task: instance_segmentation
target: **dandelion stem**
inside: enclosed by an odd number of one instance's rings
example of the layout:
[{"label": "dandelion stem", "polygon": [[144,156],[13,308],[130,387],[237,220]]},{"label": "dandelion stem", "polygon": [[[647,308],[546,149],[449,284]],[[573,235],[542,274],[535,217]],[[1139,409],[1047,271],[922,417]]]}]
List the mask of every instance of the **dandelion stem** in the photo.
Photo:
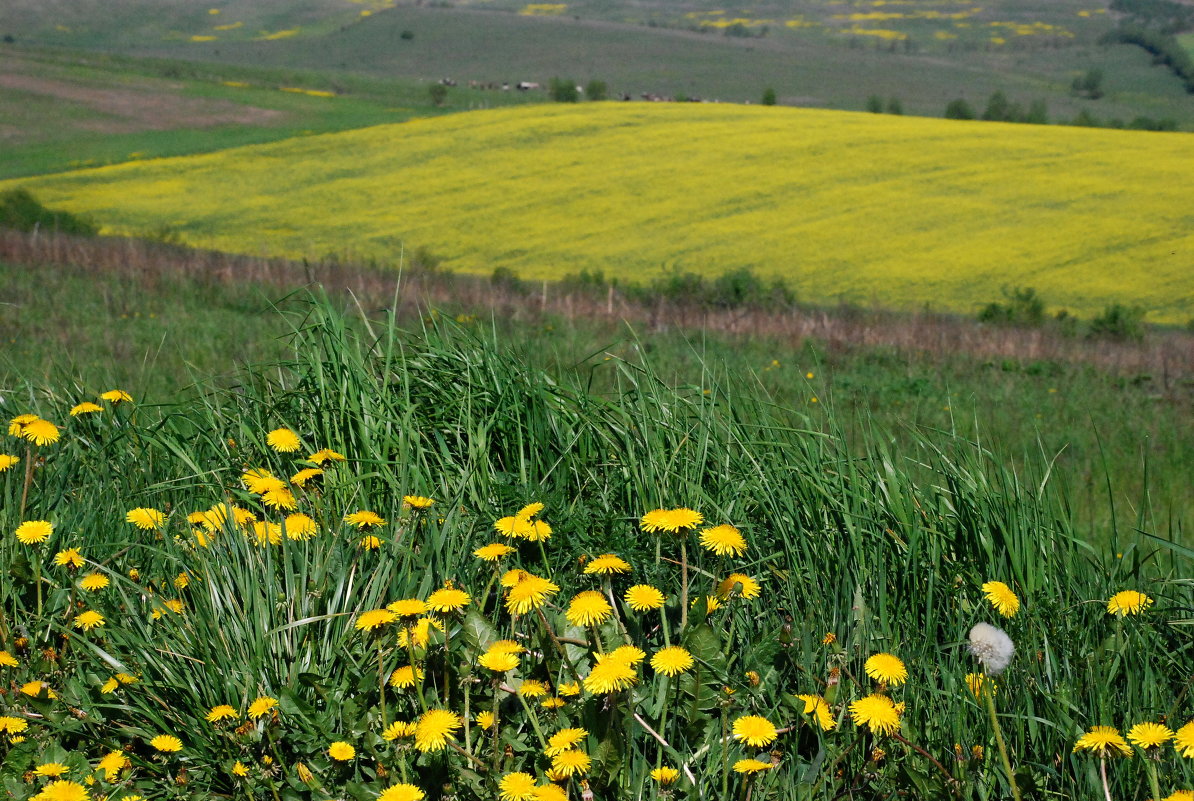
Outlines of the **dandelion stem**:
[{"label": "dandelion stem", "polygon": [[542,750],[547,750],[547,743],[544,737],[536,715],[527,702],[524,696],[520,693],[516,693],[519,700],[532,724],[532,727],[539,741]]},{"label": "dandelion stem", "polygon": [[[1100,775],[1106,801],[1112,801],[1111,795],[1109,789],[1108,781],[1106,773],[1106,760],[1104,757],[1100,757]],[[1159,798],[1159,793],[1153,797],[1155,798]]]},{"label": "dandelion stem", "polygon": [[984,694],[991,722],[993,727],[1000,756],[1013,798],[1017,801],[1021,801],[1020,795],[1012,769],[1006,746],[997,717],[994,701],[994,693],[992,688],[986,686],[990,682],[984,682]]},{"label": "dandelion stem", "polygon": [[[468,752],[455,743],[447,742],[448,746],[457,752],[464,756],[481,770],[487,772],[489,767],[482,761],[472,754]],[[406,781],[405,776],[403,781]]]},{"label": "dandelion stem", "polygon": [[1147,756],[1145,761],[1150,788],[1152,794],[1151,798],[1160,800],[1161,796],[1156,766],[1156,759],[1159,758],[1159,753],[1156,753],[1156,749],[1150,749],[1154,751],[1154,755]]},{"label": "dandelion stem", "polygon": [[381,718],[382,729],[384,730],[388,724],[386,706],[386,686],[383,655],[382,641],[378,637],[377,650],[379,677],[379,687]]},{"label": "dandelion stem", "polygon": [[465,685],[464,712],[464,726],[465,748],[470,754],[472,753],[471,738],[471,727],[470,723],[471,717],[470,709],[471,697],[471,682]]},{"label": "dandelion stem", "polygon": [[[662,695],[663,699],[662,709],[660,715],[659,730],[666,735],[667,728],[669,706],[667,703],[668,692],[670,688],[671,680],[670,676],[665,675]],[[662,764],[662,751],[659,750],[656,765],[658,769]]]},{"label": "dandelion stem", "polygon": [[681,621],[680,625],[681,631],[685,630],[687,625],[688,599],[688,570],[686,550],[686,544],[683,540],[681,543],[681,569],[682,573],[681,596]]},{"label": "dandelion stem", "polygon": [[416,662],[414,652],[414,627],[407,627],[406,631],[407,639],[407,649],[411,667],[421,711],[426,715],[427,707],[423,692],[422,681],[420,677]]},{"label": "dandelion stem", "polygon": [[[721,711],[721,734],[723,745],[721,752],[721,769],[722,774],[721,795],[723,799],[728,797],[728,774],[729,770],[728,761],[728,749],[724,747],[724,743],[727,737],[728,725],[726,708],[723,704]],[[699,695],[699,686],[697,689]]]},{"label": "dandelion stem", "polygon": [[581,680],[578,673],[572,663],[568,658],[565,649],[555,634],[541,609],[535,609],[536,612],[545,630],[549,636],[560,655],[563,662],[568,669],[573,678],[573,680],[579,684]]},{"label": "dandelion stem", "polygon": [[32,482],[33,472],[33,449],[32,444],[27,444],[25,456],[26,463],[24,480],[18,516],[18,521],[23,521],[27,502],[28,491]]}]

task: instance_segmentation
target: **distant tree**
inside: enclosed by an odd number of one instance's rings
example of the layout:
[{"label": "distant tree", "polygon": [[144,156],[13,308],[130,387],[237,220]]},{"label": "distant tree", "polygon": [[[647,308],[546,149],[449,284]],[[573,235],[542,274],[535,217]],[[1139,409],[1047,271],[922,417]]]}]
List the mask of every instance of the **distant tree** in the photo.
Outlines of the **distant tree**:
[{"label": "distant tree", "polygon": [[764,90],[761,101],[762,105],[769,106],[775,106],[777,101],[776,91],[772,88],[769,87]]},{"label": "distant tree", "polygon": [[1128,340],[1138,341],[1144,337],[1145,331],[1144,319],[1145,311],[1142,307],[1129,307],[1117,303],[1106,307],[1102,313],[1090,321],[1087,335],[1091,338],[1099,338],[1123,341]]},{"label": "distant tree", "polygon": [[866,101],[866,111],[877,114],[882,113],[883,109],[883,102],[881,97],[871,94]]},{"label": "distant tree", "polygon": [[1074,79],[1071,88],[1073,94],[1087,97],[1091,99],[1100,99],[1104,93],[1102,88],[1103,76],[1102,69],[1092,68],[1083,75]]},{"label": "distant tree", "polygon": [[408,29],[404,29],[400,34],[400,39],[407,41],[413,40],[414,36],[414,32]]},{"label": "distant tree", "polygon": [[1024,119],[1026,123],[1042,125],[1048,124],[1048,116],[1046,104],[1044,100],[1039,99],[1033,101]]},{"label": "distant tree", "polygon": [[21,231],[37,231],[84,235],[93,235],[98,233],[98,228],[91,220],[63,211],[46,208],[25,188],[17,188],[0,194],[0,228],[9,228]]},{"label": "distant tree", "polygon": [[575,103],[579,101],[579,92],[575,81],[571,79],[552,78],[549,84],[549,95],[551,99],[557,102],[562,102]]},{"label": "distant tree", "polygon": [[886,110],[888,114],[899,115],[903,114],[902,104],[898,98],[893,97],[888,100]]},{"label": "distant tree", "polygon": [[440,107],[443,105],[447,97],[448,89],[445,85],[438,83],[429,84],[428,91],[431,100],[435,106]]},{"label": "distant tree", "polygon": [[1088,111],[1084,109],[1072,120],[1071,125],[1082,127],[1098,127],[1100,122]]},{"label": "distant tree", "polygon": [[1023,326],[1038,326],[1043,323],[1045,315],[1045,303],[1033,287],[1009,288],[1005,287],[1002,291],[1005,298],[1005,303],[992,302],[988,304],[979,312],[978,319],[983,322]]},{"label": "distant tree", "polygon": [[608,89],[607,84],[603,81],[594,79],[589,81],[585,88],[585,94],[588,100],[593,101],[599,101],[606,100],[608,96]]},{"label": "distant tree", "polygon": [[982,120],[993,121],[1009,121],[1010,104],[1008,99],[1002,91],[998,90],[992,94],[988,100],[986,108],[982,115]]},{"label": "distant tree", "polygon": [[975,114],[973,109],[966,100],[958,98],[950,102],[946,107],[944,116],[948,119],[971,120],[975,119]]}]

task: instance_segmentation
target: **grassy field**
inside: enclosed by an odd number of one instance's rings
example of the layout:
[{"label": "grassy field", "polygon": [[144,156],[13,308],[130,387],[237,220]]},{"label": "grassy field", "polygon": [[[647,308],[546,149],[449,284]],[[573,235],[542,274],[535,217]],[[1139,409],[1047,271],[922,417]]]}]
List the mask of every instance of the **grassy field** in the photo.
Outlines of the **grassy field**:
[{"label": "grassy field", "polygon": [[1181,183],[1194,169],[1184,135],[960,122],[781,108],[588,104],[476,112],[177,159],[164,159],[19,181],[47,204],[91,215],[108,230],[135,234],[168,229],[190,244],[242,253],[313,257],[335,254],[398,263],[402,249],[427,248],[449,269],[484,273],[503,267],[529,278],[553,278],[587,269],[636,281],[676,270],[716,275],[740,267],[785,280],[805,300],[972,311],[1010,285],[1032,285],[1055,306],[1086,317],[1113,303],[1143,306],[1152,322],[1185,323],[1194,313],[1194,290],[1187,267],[1189,202]]}]

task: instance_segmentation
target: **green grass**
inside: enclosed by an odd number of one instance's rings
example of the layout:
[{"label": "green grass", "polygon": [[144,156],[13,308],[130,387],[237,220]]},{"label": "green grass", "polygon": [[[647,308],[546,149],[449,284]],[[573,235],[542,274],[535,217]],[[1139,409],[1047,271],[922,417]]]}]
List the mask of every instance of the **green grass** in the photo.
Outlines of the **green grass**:
[{"label": "green grass", "polygon": [[[1100,549],[1074,522],[1041,457],[1013,471],[965,438],[913,436],[897,441],[879,424],[854,445],[823,412],[777,405],[748,382],[704,370],[695,385],[675,388],[644,359],[605,363],[609,392],[589,393],[584,375],[544,374],[527,359],[535,344],[510,345],[501,334],[443,323],[403,330],[381,318],[354,323],[318,303],[294,308],[292,354],[281,364],[253,364],[234,389],[133,404],[72,419],[36,474],[25,505],[21,470],[0,473],[0,565],[18,580],[0,584],[3,645],[20,657],[12,681],[48,681],[58,700],[8,694],[0,709],[31,721],[25,742],[6,747],[6,777],[47,761],[67,762],[81,778],[101,754],[120,748],[136,770],[94,790],[144,793],[188,777],[185,797],[202,798],[234,791],[293,798],[342,793],[364,801],[404,777],[437,798],[446,781],[457,798],[493,798],[500,776],[519,770],[542,776],[542,733],[577,725],[589,731],[580,746],[595,760],[587,779],[603,799],[645,798],[646,773],[659,763],[688,766],[702,792],[727,799],[748,789],[728,765],[771,750],[746,747],[726,735],[731,721],[756,713],[791,731],[776,741],[779,767],[754,785],[753,799],[830,799],[843,793],[949,795],[953,778],[963,799],[1007,797],[986,719],[962,680],[976,666],[961,644],[974,621],[993,618],[978,586],[995,578],[1014,586],[1025,607],[1005,625],[1020,648],[996,696],[1012,758],[1030,797],[1090,798],[1101,792],[1094,758],[1071,753],[1076,739],[1091,724],[1128,726],[1164,715],[1175,728],[1188,720],[1189,551],[1126,534]],[[616,597],[633,581],[653,581],[674,599],[663,613],[672,635],[699,658],[692,673],[670,685],[641,667],[641,691],[581,697],[559,713],[530,713],[473,664],[496,637],[518,638],[533,648],[506,680],[568,681],[571,675],[537,615],[512,620],[492,590],[494,571],[469,553],[494,537],[492,520],[538,500],[556,533],[542,548],[524,542],[508,563],[551,577],[563,588],[542,619],[572,641],[563,656],[587,675],[595,637],[611,648],[624,640],[614,623],[593,631],[569,626],[560,611],[576,591],[602,585],[578,571],[579,557],[613,550],[635,566],[632,575],[611,577]],[[288,476],[308,451],[333,446],[349,460],[328,466],[321,492],[299,492],[299,507],[321,525],[316,538],[262,547],[229,525],[199,540],[182,516],[226,499],[277,519],[237,478],[250,465]],[[449,618],[450,636],[411,650],[395,647],[392,629],[372,639],[352,628],[355,615],[394,599],[426,595],[449,578],[475,597],[468,617]],[[750,546],[744,559],[723,560],[637,530],[643,512],[680,503],[741,528]],[[453,751],[423,755],[379,738],[388,720],[413,720],[425,704],[466,714],[496,708],[501,721],[496,742],[477,728]],[[889,736],[873,738],[850,722],[846,706],[874,689],[862,663],[877,651],[897,654],[909,666],[909,683],[886,691],[907,704],[900,733],[942,765]],[[733,598],[707,621],[695,610],[683,626],[677,558],[689,564],[693,594],[735,569],[762,582],[759,599]],[[244,709],[262,694],[279,699],[279,712],[236,733],[202,719],[215,703]],[[76,544],[113,585],[83,597],[68,569],[50,564],[54,551]],[[363,551],[341,515],[365,507],[388,519],[380,551]],[[427,667],[421,693],[390,691],[383,709],[376,682],[411,657]],[[78,398],[72,388],[45,388],[11,407],[59,419]],[[791,693],[824,693],[840,729],[824,735],[808,725]],[[1110,766],[1113,797],[1140,796],[1149,760],[1133,758]],[[1112,619],[1105,600],[1122,589],[1144,590],[1157,602],[1145,615]],[[666,641],[653,616],[625,614],[626,637],[651,654]],[[1164,792],[1190,785],[1191,767],[1167,746],[1159,764]],[[22,518],[54,521],[50,543],[25,547],[8,535]],[[160,537],[120,522],[136,506],[167,510]],[[264,433],[281,425],[299,432],[305,449],[290,456],[269,450]],[[81,603],[104,614],[106,625],[87,634],[71,626]],[[165,732],[183,738],[183,753],[157,757],[147,742]],[[338,766],[325,753],[337,739],[355,745],[358,759]],[[439,500],[426,517],[402,509],[406,493]],[[99,688],[118,670],[140,679],[106,694]],[[955,760],[955,746],[987,748],[985,761]],[[298,761],[313,772],[316,793],[299,777]],[[247,767],[245,780],[231,776],[237,760]],[[164,610],[166,600],[181,600],[183,613]],[[662,750],[643,723],[665,734]],[[10,783],[21,800],[36,789]]]}]

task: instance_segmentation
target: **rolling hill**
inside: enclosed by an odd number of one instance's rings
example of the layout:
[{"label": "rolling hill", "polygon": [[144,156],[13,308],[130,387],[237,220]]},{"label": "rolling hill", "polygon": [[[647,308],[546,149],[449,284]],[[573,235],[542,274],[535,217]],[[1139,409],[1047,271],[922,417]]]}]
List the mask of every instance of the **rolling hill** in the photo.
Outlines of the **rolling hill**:
[{"label": "rolling hill", "polygon": [[170,228],[190,244],[232,251],[301,257],[334,254],[398,263],[402,250],[429,248],[449,269],[485,273],[504,267],[526,278],[547,279],[588,270],[634,282],[674,270],[713,274],[744,268],[785,279],[804,299],[974,311],[976,304],[1000,298],[1004,286],[1032,286],[1054,305],[1088,316],[1113,303],[1142,305],[1153,322],[1183,323],[1194,315],[1194,203],[1186,190],[1194,176],[1194,155],[1186,135],[952,121],[828,111],[705,104],[607,104],[528,106],[473,112],[178,158],[139,162],[23,180],[46,204],[92,215],[110,232],[142,233]]}]

